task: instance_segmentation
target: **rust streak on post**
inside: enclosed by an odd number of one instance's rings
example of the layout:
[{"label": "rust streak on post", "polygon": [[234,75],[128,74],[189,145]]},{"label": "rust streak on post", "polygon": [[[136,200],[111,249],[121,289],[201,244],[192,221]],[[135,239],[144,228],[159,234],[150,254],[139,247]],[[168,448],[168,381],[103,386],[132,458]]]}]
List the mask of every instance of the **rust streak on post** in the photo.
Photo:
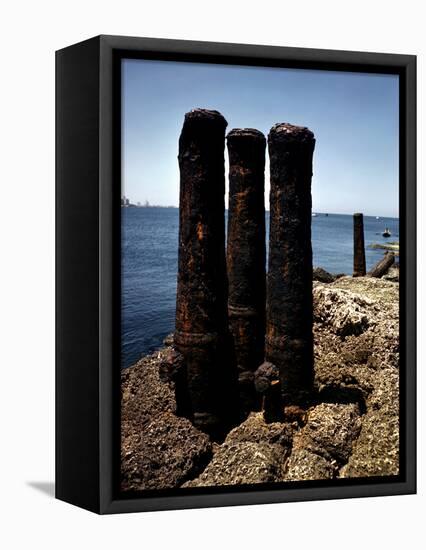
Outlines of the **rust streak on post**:
[{"label": "rust streak on post", "polygon": [[365,276],[366,274],[365,246],[364,241],[364,234],[363,213],[356,213],[353,215],[354,237],[354,254],[353,275],[354,277]]},{"label": "rust streak on post", "polygon": [[267,280],[266,339],[266,359],[279,368],[282,397],[285,402],[294,403],[301,399],[311,390],[313,381],[313,331],[311,216],[312,203],[311,196],[312,162],[315,143],[314,135],[309,129],[284,123],[274,125],[269,134],[268,139],[271,181],[270,198],[270,221],[269,266]]},{"label": "rust streak on post", "polygon": [[226,120],[219,112],[201,109],[196,109],[186,114],[179,142],[180,194],[178,275],[175,342],[175,347],[184,357],[183,381],[178,386],[187,390],[176,396],[178,408],[200,429],[216,436],[230,415],[226,409],[229,402],[229,393],[231,385],[229,359],[227,355],[228,342],[227,319],[227,291],[225,253],[224,208],[224,153]]},{"label": "rust streak on post", "polygon": [[265,316],[265,223],[264,190],[265,151],[266,143],[264,135],[256,129],[235,129],[228,133],[227,142],[229,157],[229,199],[227,245],[227,258],[229,293],[228,302],[229,321],[238,372],[239,392],[243,415],[260,408],[261,400],[254,387],[254,372],[264,360]]}]

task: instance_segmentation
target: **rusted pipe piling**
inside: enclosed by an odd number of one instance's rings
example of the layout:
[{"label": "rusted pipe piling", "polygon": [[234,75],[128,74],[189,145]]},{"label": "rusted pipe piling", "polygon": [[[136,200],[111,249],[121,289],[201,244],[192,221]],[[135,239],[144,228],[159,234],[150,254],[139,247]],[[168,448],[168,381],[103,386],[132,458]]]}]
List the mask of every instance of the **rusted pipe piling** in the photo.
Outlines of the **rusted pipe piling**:
[{"label": "rusted pipe piling", "polygon": [[365,276],[366,274],[365,246],[364,241],[364,234],[363,213],[355,213],[353,216],[354,240],[354,252],[353,275],[354,277]]},{"label": "rusted pipe piling", "polygon": [[175,348],[184,356],[183,378],[178,386],[183,390],[176,395],[178,409],[191,419],[195,426],[214,436],[222,429],[223,424],[230,415],[227,409],[230,405],[230,369],[227,354],[228,346],[227,315],[227,290],[225,252],[224,209],[224,153],[226,120],[219,112],[201,109],[196,109],[186,114],[179,142],[180,194],[178,276],[176,313]]},{"label": "rusted pipe piling", "polygon": [[240,403],[243,415],[260,408],[261,400],[254,387],[254,372],[264,360],[265,320],[265,221],[264,188],[265,152],[266,142],[264,135],[256,129],[235,129],[228,133],[227,142],[229,157],[229,199],[227,245],[227,262],[229,293],[228,300],[229,321],[238,373]]},{"label": "rusted pipe piling", "polygon": [[279,370],[283,403],[294,403],[301,399],[311,390],[313,379],[313,335],[312,331],[313,319],[312,284],[311,211],[312,207],[311,191],[312,163],[315,141],[314,134],[307,128],[282,123],[274,126],[270,131],[268,138],[271,183],[270,196],[270,220],[269,265],[267,280],[266,334],[265,351],[266,360],[277,366]]},{"label": "rusted pipe piling", "polygon": [[375,278],[379,278],[386,274],[395,262],[395,256],[393,252],[387,251],[384,255],[382,259],[378,262],[373,267],[368,273],[367,275]]}]

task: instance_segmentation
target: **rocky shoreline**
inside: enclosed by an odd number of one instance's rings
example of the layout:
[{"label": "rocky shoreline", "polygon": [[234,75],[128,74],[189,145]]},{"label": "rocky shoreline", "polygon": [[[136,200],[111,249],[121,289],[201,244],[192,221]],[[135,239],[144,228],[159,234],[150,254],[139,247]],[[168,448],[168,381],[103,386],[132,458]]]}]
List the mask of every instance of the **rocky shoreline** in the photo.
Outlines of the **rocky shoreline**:
[{"label": "rocky shoreline", "polygon": [[262,413],[251,413],[247,419],[230,431],[221,444],[214,443],[185,418],[177,416],[173,384],[160,379],[161,366],[171,349],[172,340],[166,340],[164,348],[142,359],[121,373],[122,401],[121,490],[137,491],[183,487],[197,487],[357,477],[398,475],[399,466],[399,288],[397,267],[392,267],[383,278],[336,276],[317,271],[313,285],[314,312],[315,396],[304,411],[294,407],[286,407],[284,422],[265,423]]}]

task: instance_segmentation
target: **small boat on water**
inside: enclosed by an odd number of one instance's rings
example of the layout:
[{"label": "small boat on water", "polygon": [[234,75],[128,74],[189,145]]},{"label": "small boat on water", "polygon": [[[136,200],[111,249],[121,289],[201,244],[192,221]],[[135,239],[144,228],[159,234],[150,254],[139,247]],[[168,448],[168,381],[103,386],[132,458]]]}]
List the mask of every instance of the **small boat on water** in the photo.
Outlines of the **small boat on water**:
[{"label": "small boat on water", "polygon": [[379,220],[381,218],[378,216],[376,216],[376,220]]},{"label": "small boat on water", "polygon": [[389,228],[385,228],[384,232],[382,234],[383,237],[387,237],[386,238],[391,236],[391,232],[390,232]]},{"label": "small boat on water", "polygon": [[316,217],[318,215],[316,213],[312,213],[312,217]]}]

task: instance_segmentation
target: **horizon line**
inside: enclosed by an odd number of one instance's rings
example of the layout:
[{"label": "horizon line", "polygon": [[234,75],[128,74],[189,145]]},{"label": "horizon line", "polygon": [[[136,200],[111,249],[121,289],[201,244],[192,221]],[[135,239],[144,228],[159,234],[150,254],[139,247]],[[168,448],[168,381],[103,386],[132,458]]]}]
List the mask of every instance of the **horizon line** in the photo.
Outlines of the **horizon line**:
[{"label": "horizon line", "polygon": [[[179,206],[173,205],[151,204],[147,206],[143,204],[139,205],[134,203],[130,203],[131,206],[138,208],[154,208],[175,209],[179,209]],[[321,211],[312,209],[312,214],[333,215],[344,215],[351,216],[356,212],[350,213],[343,212]],[[366,217],[371,217],[388,218],[399,219],[399,215],[391,215],[367,214],[360,212]],[[265,208],[265,214],[266,212],[270,213],[270,210]],[[228,208],[225,208],[225,212],[228,212]],[[124,207],[128,208],[129,206]]]}]

